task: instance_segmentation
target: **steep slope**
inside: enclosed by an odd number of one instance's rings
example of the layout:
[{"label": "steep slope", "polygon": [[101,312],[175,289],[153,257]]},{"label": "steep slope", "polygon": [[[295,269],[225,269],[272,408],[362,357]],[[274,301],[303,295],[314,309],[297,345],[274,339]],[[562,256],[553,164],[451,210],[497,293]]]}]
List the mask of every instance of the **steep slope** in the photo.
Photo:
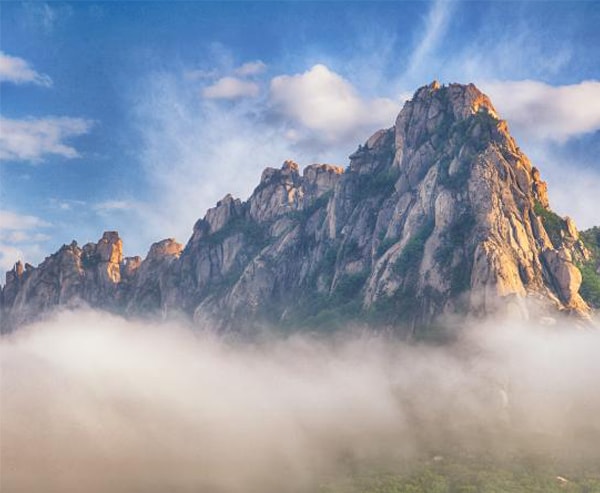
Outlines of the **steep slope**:
[{"label": "steep slope", "polygon": [[595,309],[600,308],[600,227],[594,227],[581,233],[582,240],[589,254],[576,257],[576,261],[582,274],[582,285],[580,291],[585,300]]},{"label": "steep slope", "polygon": [[[241,330],[266,322],[285,327],[329,327],[351,320],[415,330],[432,325],[442,315],[463,314],[481,316],[501,310],[527,317],[561,311],[585,318],[590,309],[579,293],[582,277],[577,265],[590,256],[571,220],[556,218],[549,207],[545,183],[509,134],[506,123],[499,119],[489,99],[471,84],[443,86],[435,83],[419,89],[404,107],[392,128],[378,131],[351,155],[348,169],[325,165],[310,165],[301,175],[297,164],[287,160],[280,169],[267,168],[248,202],[227,196],[195,224],[192,236],[183,250],[171,239],[153,245],[147,258],[122,260],[103,253],[88,254],[74,245],[64,248],[35,269],[20,272],[18,266],[8,275],[2,298],[6,318],[14,325],[52,305],[60,305],[80,299],[93,305],[134,315],[186,313],[200,325]],[[100,244],[86,247],[90,252],[105,251]]]}]

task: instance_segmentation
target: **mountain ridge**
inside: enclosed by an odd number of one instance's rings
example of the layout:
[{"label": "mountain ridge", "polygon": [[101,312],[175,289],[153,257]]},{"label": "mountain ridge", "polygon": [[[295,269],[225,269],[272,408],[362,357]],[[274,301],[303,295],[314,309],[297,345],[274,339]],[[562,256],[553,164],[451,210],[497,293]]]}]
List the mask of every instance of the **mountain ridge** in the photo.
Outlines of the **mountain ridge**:
[{"label": "mountain ridge", "polygon": [[527,318],[562,312],[587,320],[592,309],[579,293],[583,278],[578,266],[586,266],[586,277],[597,275],[597,250],[586,246],[572,220],[557,217],[550,209],[546,184],[510,135],[506,122],[500,119],[490,99],[472,84],[442,86],[436,82],[418,89],[399,114],[393,127],[377,131],[350,156],[348,168],[316,163],[301,170],[294,161],[285,161],[280,169],[266,167],[252,195],[245,202],[227,195],[194,224],[192,235],[185,247],[171,238],[152,245],[146,258],[123,258],[121,240],[116,232],[106,232],[98,244],[66,245],[36,268],[19,264],[9,273],[2,292],[3,330],[14,328],[57,306],[89,305],[134,316],[158,315],[165,318],[183,312],[199,325],[234,330],[252,330],[253,325],[270,324],[293,328],[337,326],[351,320],[416,332],[444,317],[456,315],[483,316],[501,311]]}]

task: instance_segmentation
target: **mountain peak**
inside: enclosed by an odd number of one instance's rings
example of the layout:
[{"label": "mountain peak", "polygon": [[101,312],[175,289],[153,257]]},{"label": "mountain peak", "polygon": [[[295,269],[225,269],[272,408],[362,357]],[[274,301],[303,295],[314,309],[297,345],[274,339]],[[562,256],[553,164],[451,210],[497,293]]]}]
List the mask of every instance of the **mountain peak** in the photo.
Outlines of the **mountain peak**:
[{"label": "mountain peak", "polygon": [[451,115],[457,119],[464,119],[479,112],[486,112],[496,119],[500,119],[489,97],[480,90],[472,83],[467,84],[451,83],[448,85],[441,85],[438,81],[434,81],[430,84],[422,87],[417,90],[412,99],[407,103],[411,106],[420,105],[425,105],[431,113],[428,112],[428,118],[434,117],[437,112],[443,111]]},{"label": "mountain peak", "polygon": [[227,329],[268,322],[287,327],[328,327],[351,321],[398,328],[413,334],[446,315],[481,316],[498,312],[530,317],[562,312],[586,319],[590,309],[579,292],[583,277],[575,264],[590,257],[572,222],[558,217],[550,210],[545,181],[512,139],[505,121],[500,120],[490,99],[473,84],[441,85],[436,81],[417,90],[400,112],[393,127],[377,131],[350,156],[348,172],[339,166],[313,164],[303,168],[289,159],[278,168],[266,168],[247,202],[226,195],[198,221],[185,248],[170,239],[153,245],[146,259],[123,259],[121,241],[116,233],[106,232],[98,244],[63,249],[35,269],[15,268],[4,291],[4,311],[14,323],[28,319],[27,305],[41,312],[49,307],[48,299],[64,305],[78,295],[92,305],[131,314],[185,312],[198,323]]}]

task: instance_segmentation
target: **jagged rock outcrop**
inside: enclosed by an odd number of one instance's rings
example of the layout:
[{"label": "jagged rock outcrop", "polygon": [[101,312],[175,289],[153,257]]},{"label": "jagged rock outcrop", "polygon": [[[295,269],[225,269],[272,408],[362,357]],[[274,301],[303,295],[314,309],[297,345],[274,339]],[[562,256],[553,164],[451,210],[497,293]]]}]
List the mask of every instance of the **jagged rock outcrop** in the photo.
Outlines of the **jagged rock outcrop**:
[{"label": "jagged rock outcrop", "polygon": [[36,313],[81,297],[90,304],[135,315],[185,313],[201,325],[250,331],[254,323],[271,323],[287,327],[329,327],[349,319],[413,331],[436,322],[440,316],[458,314],[477,316],[502,311],[528,316],[538,307],[542,312],[559,311],[585,318],[590,309],[579,293],[583,278],[577,266],[591,258],[571,219],[561,219],[550,211],[546,184],[513,140],[489,99],[473,85],[434,83],[419,89],[398,115],[394,127],[377,131],[351,155],[348,168],[319,164],[300,169],[294,161],[286,161],[280,169],[266,168],[252,196],[245,202],[227,195],[196,224],[185,248],[170,239],[153,245],[146,259],[123,259],[120,240],[115,233],[106,233],[98,244],[66,246],[29,273],[18,266],[9,274],[3,296],[4,310],[12,324],[24,320],[20,313]]},{"label": "jagged rock outcrop", "polygon": [[36,318],[40,314],[57,306],[77,306],[83,304],[100,307],[116,307],[120,305],[119,293],[127,283],[126,279],[122,279],[121,272],[123,264],[130,260],[123,258],[122,241],[117,232],[111,231],[104,233],[98,243],[89,243],[80,248],[75,241],[68,245],[64,245],[54,254],[48,257],[36,269],[27,263],[23,272],[20,261],[7,275],[7,281],[3,291],[3,329],[11,328]]},{"label": "jagged rock outcrop", "polygon": [[134,274],[128,287],[126,312],[142,315],[152,315],[165,307],[169,299],[170,293],[169,288],[176,283],[170,279],[172,275],[171,266],[180,256],[184,246],[170,238],[153,244],[144,260],[140,263]]},{"label": "jagged rock outcrop", "polygon": [[8,306],[12,306],[18,293],[21,289],[25,274],[23,264],[21,261],[17,261],[13,268],[10,271],[6,272],[6,280],[5,285],[2,291],[2,304]]}]

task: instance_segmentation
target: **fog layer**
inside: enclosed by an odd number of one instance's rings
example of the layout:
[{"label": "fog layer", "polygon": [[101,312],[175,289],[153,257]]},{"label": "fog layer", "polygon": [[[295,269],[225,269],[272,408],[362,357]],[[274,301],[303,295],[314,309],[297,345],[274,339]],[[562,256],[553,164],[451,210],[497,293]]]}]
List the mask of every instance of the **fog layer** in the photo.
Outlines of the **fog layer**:
[{"label": "fog layer", "polygon": [[411,346],[373,335],[355,334],[325,340],[303,336],[234,345],[207,334],[197,334],[176,325],[148,325],[90,311],[65,313],[1,339],[1,490],[31,492],[261,492],[312,491],[321,482],[358,464],[403,464],[412,459],[447,453],[495,454],[501,456],[539,456],[591,462],[600,458],[600,334],[566,326],[543,330],[525,326],[491,325],[467,330],[459,343],[442,347]]}]

